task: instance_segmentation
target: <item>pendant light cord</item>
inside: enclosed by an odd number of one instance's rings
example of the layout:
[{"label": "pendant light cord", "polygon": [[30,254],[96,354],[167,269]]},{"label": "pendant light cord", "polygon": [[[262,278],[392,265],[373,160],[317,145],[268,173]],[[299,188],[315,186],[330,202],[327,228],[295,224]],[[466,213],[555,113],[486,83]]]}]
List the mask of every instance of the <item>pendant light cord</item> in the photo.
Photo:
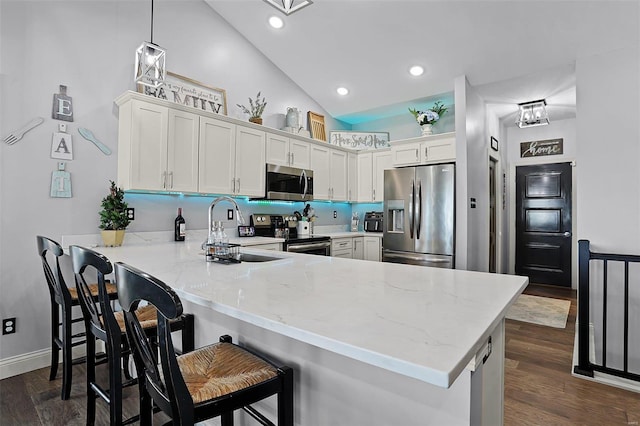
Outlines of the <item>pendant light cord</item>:
[{"label": "pendant light cord", "polygon": [[154,18],[154,2],[155,1],[151,0],[151,39],[150,41],[153,45],[153,28]]}]

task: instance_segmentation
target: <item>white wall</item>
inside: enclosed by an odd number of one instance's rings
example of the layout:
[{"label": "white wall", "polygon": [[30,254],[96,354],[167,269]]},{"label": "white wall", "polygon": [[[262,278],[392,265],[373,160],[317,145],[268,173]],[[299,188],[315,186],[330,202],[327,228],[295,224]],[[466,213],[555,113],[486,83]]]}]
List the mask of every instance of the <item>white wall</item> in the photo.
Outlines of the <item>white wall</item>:
[{"label": "white wall", "polygon": [[[150,3],[133,0],[103,1],[24,1],[2,0],[0,4],[0,124],[2,137],[39,115],[46,121],[13,146],[0,145],[0,208],[0,318],[17,316],[17,334],[0,337],[0,360],[48,348],[49,342],[49,298],[35,245],[35,235],[42,234],[58,240],[62,235],[97,233],[99,201],[106,195],[109,179],[116,179],[117,141],[117,116],[112,101],[124,91],[133,89],[133,63],[135,47],[149,38]],[[269,103],[264,117],[266,126],[282,127],[287,106],[296,106],[302,111],[325,111],[202,1],[167,1],[155,3],[154,41],[166,48],[168,69],[210,85],[226,89],[229,116],[240,116],[236,103],[243,104],[260,89]],[[68,95],[73,98],[74,120],[67,131],[73,136],[74,160],[66,162],[73,183],[73,199],[49,198],[51,174],[58,162],[50,157],[51,134],[57,130],[58,121],[51,119],[52,97],[60,84],[68,85]],[[171,230],[177,206],[183,206],[188,219],[194,227],[204,227],[209,199],[196,197],[132,196],[137,218],[130,230]],[[114,152],[111,156],[105,156],[76,132],[78,127],[88,128]],[[339,207],[339,222],[348,224],[349,207]],[[340,128],[345,124],[334,121],[325,113],[328,128]],[[323,221],[335,209],[327,203],[321,210]]]}]

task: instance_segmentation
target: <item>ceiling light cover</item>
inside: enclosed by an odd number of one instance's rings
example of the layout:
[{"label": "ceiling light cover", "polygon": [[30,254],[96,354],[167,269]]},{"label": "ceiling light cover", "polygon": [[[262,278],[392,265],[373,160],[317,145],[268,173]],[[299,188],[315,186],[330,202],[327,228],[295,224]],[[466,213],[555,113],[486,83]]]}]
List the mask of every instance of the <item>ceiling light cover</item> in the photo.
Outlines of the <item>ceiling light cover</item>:
[{"label": "ceiling light cover", "polygon": [[150,42],[143,42],[137,49],[135,62],[136,66],[134,79],[136,83],[155,88],[161,86],[164,82],[166,75],[166,66],[165,62],[166,54],[166,50],[153,43],[154,1],[151,0],[151,33]]},{"label": "ceiling light cover", "polygon": [[340,87],[336,89],[336,90],[338,94],[344,96],[348,94],[349,92],[350,91],[346,88],[344,87]]},{"label": "ceiling light cover", "polygon": [[282,19],[277,16],[271,16],[268,21],[271,27],[278,29],[282,28],[284,25],[284,23]]},{"label": "ceiling light cover", "polygon": [[263,0],[285,14],[288,15],[299,10],[304,7],[312,4],[312,0]]},{"label": "ceiling light cover", "polygon": [[409,73],[414,76],[419,76],[423,74],[424,73],[424,69],[422,66],[416,65],[414,66],[413,66],[409,69]]},{"label": "ceiling light cover", "polygon": [[545,99],[518,104],[520,111],[518,122],[517,120],[516,123],[520,128],[544,125],[548,125],[550,121],[549,122],[548,114],[546,110],[546,102]]}]

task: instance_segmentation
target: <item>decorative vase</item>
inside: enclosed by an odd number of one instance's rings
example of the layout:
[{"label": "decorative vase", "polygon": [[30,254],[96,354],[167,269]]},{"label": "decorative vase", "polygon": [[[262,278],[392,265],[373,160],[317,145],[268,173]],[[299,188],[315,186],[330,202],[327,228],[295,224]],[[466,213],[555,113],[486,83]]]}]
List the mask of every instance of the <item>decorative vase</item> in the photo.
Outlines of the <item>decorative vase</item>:
[{"label": "decorative vase", "polygon": [[120,230],[101,230],[101,234],[103,242],[105,247],[118,247],[122,245],[125,233],[124,229]]},{"label": "decorative vase", "polygon": [[433,133],[432,124],[423,124],[425,125],[421,125],[422,136],[432,135]]},{"label": "decorative vase", "polygon": [[261,117],[253,117],[249,118],[249,121],[256,124],[262,125],[263,120],[262,119]]}]

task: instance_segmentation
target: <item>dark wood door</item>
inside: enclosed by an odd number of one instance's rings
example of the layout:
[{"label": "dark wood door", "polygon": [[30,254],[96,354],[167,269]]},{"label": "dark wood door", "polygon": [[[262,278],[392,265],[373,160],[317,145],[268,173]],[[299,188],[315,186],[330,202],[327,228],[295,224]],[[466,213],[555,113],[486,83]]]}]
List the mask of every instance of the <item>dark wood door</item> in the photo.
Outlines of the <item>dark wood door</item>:
[{"label": "dark wood door", "polygon": [[515,274],[528,276],[531,283],[547,284],[571,287],[571,246],[572,215],[571,208],[572,168],[570,163],[559,163],[516,167],[516,257]]}]

